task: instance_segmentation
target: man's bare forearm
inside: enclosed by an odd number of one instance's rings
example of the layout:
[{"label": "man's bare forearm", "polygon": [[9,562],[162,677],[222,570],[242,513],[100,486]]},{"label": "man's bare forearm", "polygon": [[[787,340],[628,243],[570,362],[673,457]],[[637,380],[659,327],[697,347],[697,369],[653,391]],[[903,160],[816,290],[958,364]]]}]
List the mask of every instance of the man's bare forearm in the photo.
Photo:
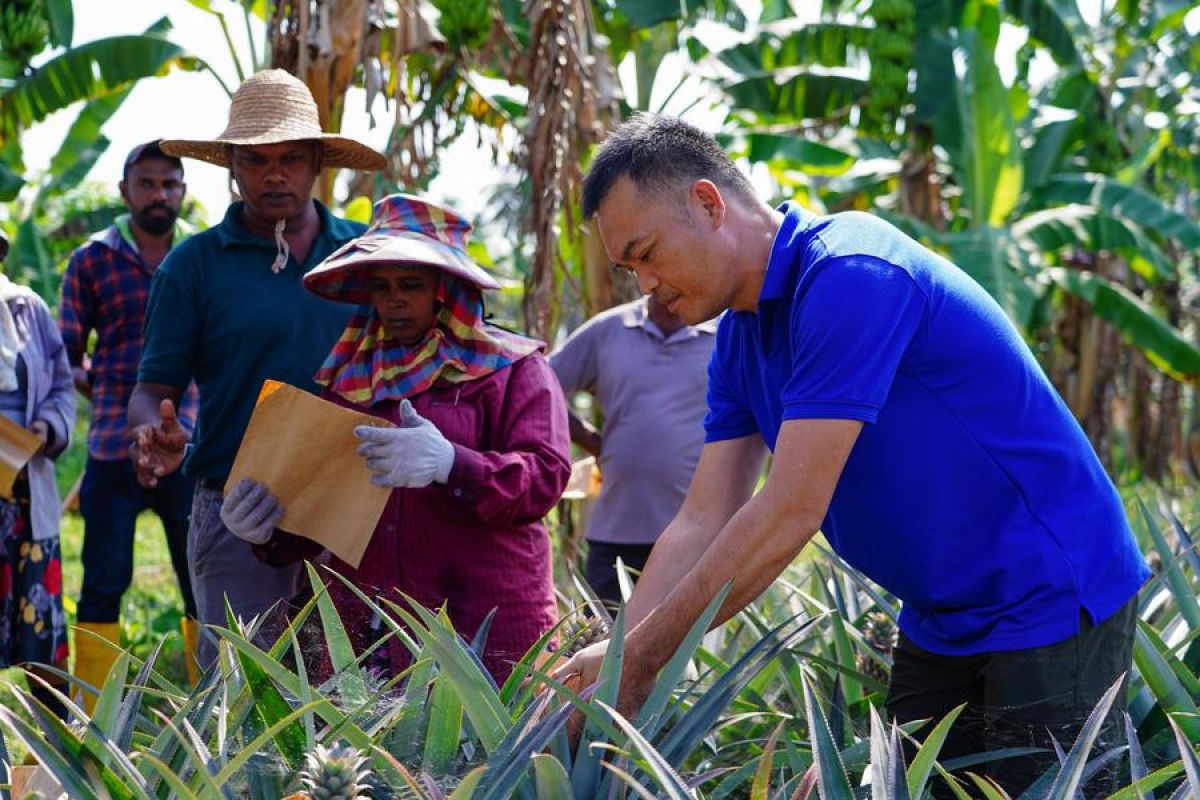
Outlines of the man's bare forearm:
[{"label": "man's bare forearm", "polygon": [[131,395],[127,410],[127,427],[132,430],[142,425],[157,423],[160,419],[160,404],[163,399],[170,399],[177,409],[183,393],[182,389],[169,385],[137,382]]},{"label": "man's bare forearm", "polygon": [[[736,509],[706,547],[692,559],[692,566],[668,588],[664,597],[648,609],[640,607],[636,625],[627,638],[627,660],[642,678],[652,675],[668,660],[699,615],[726,583],[733,583],[730,592],[713,621],[714,626],[726,621],[758,596],[774,581],[809,541],[822,522],[840,473],[863,423],[851,420],[790,420],[781,425],[774,462],[763,488]],[[704,489],[710,493],[718,490],[720,471],[704,478]],[[736,459],[728,458],[722,466],[728,467]]]},{"label": "man's bare forearm", "polygon": [[666,588],[665,596],[639,616],[637,626],[628,637],[628,651],[633,659],[646,662],[646,668],[656,671],[666,663],[695,621],[726,583],[732,582],[731,589],[710,627],[722,624],[759,596],[784,570],[809,541],[817,528],[817,523],[786,518],[767,506],[761,497],[756,497],[740,510],[701,553],[695,553],[685,572]]},{"label": "man's bare forearm", "polygon": [[706,445],[681,509],[657,541],[628,604],[627,615],[630,627],[637,624],[667,597],[670,592],[687,576],[735,514],[751,497],[767,451],[758,439],[748,439]]}]

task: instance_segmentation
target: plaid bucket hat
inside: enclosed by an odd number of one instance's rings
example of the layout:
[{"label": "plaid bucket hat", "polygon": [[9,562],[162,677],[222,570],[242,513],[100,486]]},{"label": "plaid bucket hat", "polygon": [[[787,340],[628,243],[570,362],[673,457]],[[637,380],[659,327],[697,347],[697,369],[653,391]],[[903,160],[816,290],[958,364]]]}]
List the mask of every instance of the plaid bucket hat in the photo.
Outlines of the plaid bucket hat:
[{"label": "plaid bucket hat", "polygon": [[371,148],[350,138],[322,132],[317,106],[307,86],[293,75],[279,68],[259,72],[244,81],[233,95],[226,129],[213,140],[191,140],[173,139],[160,141],[161,150],[170,156],[195,158],[225,167],[229,167],[228,145],[259,145],[308,140],[317,140],[321,147],[321,162],[323,167],[342,167],[363,170],[382,170],[386,165],[385,157]]},{"label": "plaid bucket hat", "polygon": [[501,285],[469,257],[466,251],[471,224],[454,210],[405,194],[393,194],[380,200],[374,205],[371,225],[362,235],[343,246],[306,274],[303,280],[305,288],[317,295],[334,301],[361,304],[370,303],[367,277],[371,268],[382,265],[423,265],[435,267],[482,290],[499,289]]}]

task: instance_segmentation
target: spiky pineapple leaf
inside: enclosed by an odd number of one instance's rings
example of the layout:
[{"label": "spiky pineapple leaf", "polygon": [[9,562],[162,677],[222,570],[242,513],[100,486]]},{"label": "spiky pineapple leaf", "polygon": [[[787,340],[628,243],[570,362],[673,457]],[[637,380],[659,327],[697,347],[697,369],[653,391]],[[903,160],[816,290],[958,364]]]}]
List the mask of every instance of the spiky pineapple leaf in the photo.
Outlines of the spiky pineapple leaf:
[{"label": "spiky pineapple leaf", "polygon": [[655,779],[661,790],[660,796],[664,795],[671,800],[694,800],[695,794],[686,784],[664,756],[640,733],[636,727],[613,707],[600,700],[593,701],[610,715],[615,723],[627,737],[631,755],[638,756],[641,763]]},{"label": "spiky pineapple leaf", "polygon": [[[600,729],[589,719],[585,723],[573,761],[571,772],[572,786],[576,797],[591,797],[599,794],[602,776],[600,750],[592,745],[606,740]],[[620,690],[624,654],[625,618],[625,607],[623,604],[618,610],[610,632],[609,643],[597,677],[597,683],[591,702],[612,706],[616,705]]]},{"label": "spiky pineapple leaf", "polygon": [[69,797],[81,800],[99,800],[99,794],[92,788],[90,779],[79,755],[66,755],[57,747],[51,745],[38,729],[4,706],[0,706],[0,722],[8,726],[13,733],[66,790]]},{"label": "spiky pineapple leaf", "polygon": [[1174,733],[1192,797],[1200,798],[1200,758],[1196,751],[1196,740],[1185,733],[1184,726],[1178,723],[1176,715],[1167,717]]},{"label": "spiky pineapple leaf", "polygon": [[1073,800],[1088,762],[1088,755],[1124,682],[1122,675],[1105,693],[1090,714],[1060,769],[1046,796],[1046,800]]},{"label": "spiky pineapple leaf", "polygon": [[[244,658],[251,660],[262,673],[290,694],[299,696],[302,692],[298,676],[280,664],[281,649],[277,654],[276,647],[265,653],[239,633],[226,629],[215,630],[223,641],[228,642],[239,661]],[[331,729],[355,747],[367,748],[372,738],[351,720],[349,715],[337,708],[331,701],[319,695],[313,697],[315,705],[314,710]],[[247,692],[246,697],[253,704],[253,695]]]},{"label": "spiky pineapple leaf", "polygon": [[824,713],[812,689],[809,678],[803,677],[804,684],[806,715],[808,719],[814,759],[817,775],[817,787],[821,800],[853,800],[854,794],[840,754],[834,740]]},{"label": "spiky pineapple leaf", "polygon": [[[544,713],[554,697],[550,692],[545,692],[530,705],[509,731],[504,740],[489,757],[485,765],[487,770],[477,789],[475,800],[506,800],[513,796],[527,772],[530,764],[563,727],[576,707],[570,703],[564,704],[548,715]],[[569,797],[572,793],[543,795],[539,792],[538,797]],[[547,755],[561,767],[562,763],[556,758]],[[569,779],[564,767],[563,776]],[[535,782],[539,781],[535,771]]]},{"label": "spiky pineapple leaf", "polygon": [[560,761],[549,755],[540,753],[532,756],[536,793],[539,798],[570,797],[570,781],[568,773]]},{"label": "spiky pineapple leaf", "polygon": [[[463,645],[460,639],[445,628],[434,614],[413,599],[405,596],[405,601],[411,605],[411,612],[390,601],[385,601],[433,655],[441,672],[455,685],[467,717],[486,752],[491,753],[502,740],[512,720],[499,698],[497,690],[482,666]],[[400,626],[385,613],[382,618],[390,625]]]},{"label": "spiky pineapple leaf", "polygon": [[143,752],[139,757],[140,761],[147,764],[160,779],[166,782],[172,792],[171,797],[180,800],[200,800],[196,794],[181,777],[157,756],[149,752]]},{"label": "spiky pineapple leaf", "polygon": [[1174,597],[1180,613],[1192,630],[1200,629],[1200,603],[1196,597],[1196,591],[1188,580],[1177,560],[1174,552],[1157,522],[1140,496],[1137,499],[1137,505],[1147,529],[1162,560],[1164,575]]},{"label": "spiky pineapple leaf", "polygon": [[473,800],[475,791],[482,778],[485,771],[484,767],[477,767],[468,773],[461,782],[449,796],[448,800]]},{"label": "spiky pineapple leaf", "polygon": [[[243,746],[222,767],[215,777],[217,784],[223,786],[229,784],[238,773],[246,766],[249,761],[259,755],[273,741],[277,742],[292,728],[296,727],[300,719],[306,714],[313,713],[322,701],[318,700],[291,710],[286,714],[274,720],[272,724]],[[303,755],[298,763],[302,763]]]},{"label": "spiky pineapple leaf", "polygon": [[708,604],[703,612],[693,624],[671,658],[660,672],[653,688],[639,712],[635,721],[639,729],[648,737],[653,738],[661,727],[665,719],[664,714],[673,690],[685,676],[689,663],[731,590],[732,582],[727,582]]},{"label": "spiky pineapple leaf", "polygon": [[796,642],[813,622],[808,619],[785,634],[784,630],[793,627],[795,618],[785,621],[758,640],[685,711],[681,713],[669,733],[662,738],[658,748],[671,764],[680,764],[710,732],[722,712],[760,669]]},{"label": "spiky pineapple leaf", "polygon": [[908,792],[911,797],[918,798],[922,796],[939,754],[952,726],[967,705],[963,703],[945,715],[927,736],[910,764],[907,775]]},{"label": "spiky pineapple leaf", "polygon": [[346,702],[352,706],[361,706],[368,702],[366,687],[353,646],[326,586],[313,565],[307,561],[305,564],[313,592],[317,599],[317,606],[325,637],[325,642],[334,673],[340,677],[342,695]]},{"label": "spiky pineapple leaf", "polygon": [[457,696],[455,687],[449,679],[439,675],[434,681],[429,700],[429,722],[426,733],[424,753],[422,763],[424,769],[435,775],[448,774],[458,750],[463,720],[463,706]]},{"label": "spiky pineapple leaf", "polygon": [[[1184,687],[1172,666],[1179,659],[1167,651],[1161,651],[1155,646],[1151,637],[1153,630],[1145,621],[1138,619],[1134,645],[1134,662],[1140,675],[1162,709],[1169,714],[1181,714],[1183,720],[1191,720],[1198,712],[1197,704]],[[1187,734],[1195,740],[1200,741],[1200,725],[1195,722],[1182,723]],[[1186,669],[1181,663],[1176,666]]]},{"label": "spiky pineapple leaf", "polygon": [[770,789],[770,779],[773,768],[776,749],[778,740],[787,721],[778,724],[773,730],[758,760],[749,796],[750,800],[768,800]]}]

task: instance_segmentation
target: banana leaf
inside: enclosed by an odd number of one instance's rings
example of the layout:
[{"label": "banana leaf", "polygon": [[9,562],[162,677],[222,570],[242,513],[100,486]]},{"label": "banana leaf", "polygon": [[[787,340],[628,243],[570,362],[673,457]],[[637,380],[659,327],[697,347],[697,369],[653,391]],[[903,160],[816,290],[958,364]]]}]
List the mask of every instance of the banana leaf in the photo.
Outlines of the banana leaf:
[{"label": "banana leaf", "polygon": [[1066,248],[1077,248],[1093,252],[1102,251],[1114,251],[1126,259],[1135,272],[1149,282],[1176,278],[1176,265],[1150,237],[1133,220],[1107,215],[1090,206],[1071,205],[1031,213],[1013,224],[1012,233],[1019,240],[1028,242],[1030,249],[1053,254]]},{"label": "banana leaf", "polygon": [[127,35],[99,39],[69,50],[53,58],[29,75],[21,77],[0,94],[0,131],[5,137],[14,136],[21,130],[78,101],[92,99],[120,90],[141,79],[163,75],[173,68],[193,70],[208,69],[206,64],[177,45],[159,36],[147,35]]},{"label": "banana leaf", "polygon": [[1054,267],[1045,269],[1041,273],[1056,287],[1084,300],[1098,316],[1111,322],[1126,340],[1145,354],[1146,358],[1159,369],[1177,380],[1186,381],[1200,377],[1200,351],[1159,316],[1143,301],[1127,289],[1098,275],[1065,268]]},{"label": "banana leaf", "polygon": [[1124,185],[1104,176],[1088,174],[1080,175],[1064,174],[1055,176],[1034,192],[1034,202],[1043,207],[1075,203],[1089,205],[1115,217],[1125,217],[1137,223],[1141,228],[1178,241],[1186,250],[1200,250],[1200,223],[1171,208],[1162,200],[1140,189]]},{"label": "banana leaf", "polygon": [[952,102],[946,104],[934,125],[936,140],[948,151],[956,179],[963,191],[963,204],[969,212],[972,226],[980,228],[1003,226],[1021,198],[1023,183],[1023,159],[1008,96],[995,62],[995,48],[1000,26],[999,10],[991,3],[979,2],[977,17],[965,19],[956,33],[954,71],[942,78],[950,84],[945,88],[953,95]]},{"label": "banana leaf", "polygon": [[872,29],[868,26],[846,22],[823,21],[797,25],[795,18],[763,27],[754,39],[724,49],[715,54],[717,59],[730,70],[744,75],[788,67],[821,65],[828,67],[845,67],[854,65],[856,57],[866,51]]},{"label": "banana leaf", "polygon": [[788,67],[776,70],[744,75],[721,82],[720,87],[732,106],[772,117],[820,119],[844,113],[869,91],[867,82],[857,71],[840,68],[806,67]]},{"label": "banana leaf", "polygon": [[1060,66],[1071,66],[1081,62],[1079,47],[1079,34],[1088,30],[1073,0],[1004,0],[1005,11],[1017,19],[1028,31],[1030,36],[1044,44]]}]

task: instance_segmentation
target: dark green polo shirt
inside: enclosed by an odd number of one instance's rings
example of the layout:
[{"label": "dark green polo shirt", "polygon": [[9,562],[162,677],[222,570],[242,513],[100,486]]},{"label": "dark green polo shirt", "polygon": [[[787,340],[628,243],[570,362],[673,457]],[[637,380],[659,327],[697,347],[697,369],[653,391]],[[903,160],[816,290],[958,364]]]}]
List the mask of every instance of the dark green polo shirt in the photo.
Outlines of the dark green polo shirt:
[{"label": "dark green polo shirt", "polygon": [[138,381],[184,387],[194,378],[199,388],[200,403],[192,450],[183,468],[194,478],[223,479],[229,473],[262,383],[269,378],[317,392],[313,376],[344,329],[355,306],[319,299],[302,288],[301,277],[330,253],[365,230],[365,226],[332,216],[322,204],[316,203],[322,227],[303,265],[292,258],[278,275],[270,270],[276,254],[275,240],[252,233],[240,221],[241,202],[232,204],[220,224],[177,245],[157,270],[150,289]]}]

